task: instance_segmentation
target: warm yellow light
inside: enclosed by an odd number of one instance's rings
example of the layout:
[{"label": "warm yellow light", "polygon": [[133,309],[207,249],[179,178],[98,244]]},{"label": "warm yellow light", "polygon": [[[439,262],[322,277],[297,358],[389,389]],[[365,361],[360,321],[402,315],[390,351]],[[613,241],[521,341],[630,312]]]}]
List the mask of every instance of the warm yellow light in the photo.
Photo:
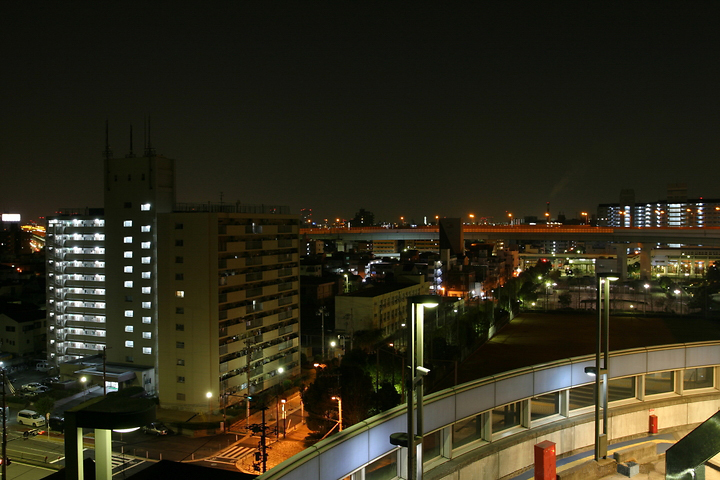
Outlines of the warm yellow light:
[{"label": "warm yellow light", "polygon": [[212,397],[212,392],[208,391],[206,394],[206,396],[208,399]]}]

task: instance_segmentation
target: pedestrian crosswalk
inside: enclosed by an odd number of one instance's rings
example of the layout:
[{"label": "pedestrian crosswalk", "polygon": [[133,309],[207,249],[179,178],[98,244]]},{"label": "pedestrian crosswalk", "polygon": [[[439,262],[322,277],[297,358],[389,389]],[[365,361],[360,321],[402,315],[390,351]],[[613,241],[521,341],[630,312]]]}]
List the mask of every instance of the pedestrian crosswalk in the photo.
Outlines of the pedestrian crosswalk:
[{"label": "pedestrian crosswalk", "polygon": [[114,474],[119,473],[116,469],[123,471],[133,467],[145,461],[134,457],[126,456],[119,454],[112,454],[111,461]]},{"label": "pedestrian crosswalk", "polygon": [[219,452],[218,453],[215,458],[220,461],[224,460],[227,461],[236,461],[255,450],[255,448],[241,445],[233,445]]}]

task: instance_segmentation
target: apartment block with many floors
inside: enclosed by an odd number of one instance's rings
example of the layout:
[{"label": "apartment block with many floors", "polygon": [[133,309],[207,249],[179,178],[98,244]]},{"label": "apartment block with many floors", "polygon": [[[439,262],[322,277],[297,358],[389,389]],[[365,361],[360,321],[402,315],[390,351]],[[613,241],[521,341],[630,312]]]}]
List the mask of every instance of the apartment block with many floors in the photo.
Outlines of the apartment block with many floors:
[{"label": "apartment block with many floors", "polygon": [[[289,214],[287,207],[228,204],[176,204],[174,161],[146,149],[145,155],[104,159],[104,215],[70,215],[51,218],[48,224],[48,308],[49,314],[48,357],[55,365],[103,352],[114,373],[126,368],[127,374],[114,375],[125,380],[124,386],[142,385],[147,391],[158,396],[162,407],[196,411],[216,411],[243,398],[247,394],[258,393],[299,373],[299,289],[298,216]],[[101,384],[103,377],[91,379]]]}]

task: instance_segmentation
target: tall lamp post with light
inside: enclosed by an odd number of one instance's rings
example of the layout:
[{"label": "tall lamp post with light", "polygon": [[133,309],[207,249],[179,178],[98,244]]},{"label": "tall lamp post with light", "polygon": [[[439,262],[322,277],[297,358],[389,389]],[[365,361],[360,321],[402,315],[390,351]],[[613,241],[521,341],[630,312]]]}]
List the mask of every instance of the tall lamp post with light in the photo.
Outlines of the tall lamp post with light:
[{"label": "tall lamp post with light", "polygon": [[[595,461],[607,457],[607,442],[608,420],[607,416],[608,394],[608,369],[609,345],[610,282],[618,280],[617,273],[597,273],[597,342],[595,366],[585,368],[585,373],[595,377],[595,387],[594,391],[595,405]],[[600,427],[600,410],[602,406],[602,434]],[[601,364],[601,355],[604,360]]]},{"label": "tall lamp post with light", "polygon": [[[407,432],[394,433],[389,436],[391,444],[407,448],[407,480],[421,480],[423,472],[422,465],[423,415],[423,379],[430,371],[423,366],[424,360],[424,309],[436,307],[439,300],[437,296],[425,295],[419,295],[408,298],[408,343],[407,348],[409,373],[407,393]],[[415,423],[415,401],[417,405],[417,418]]]}]

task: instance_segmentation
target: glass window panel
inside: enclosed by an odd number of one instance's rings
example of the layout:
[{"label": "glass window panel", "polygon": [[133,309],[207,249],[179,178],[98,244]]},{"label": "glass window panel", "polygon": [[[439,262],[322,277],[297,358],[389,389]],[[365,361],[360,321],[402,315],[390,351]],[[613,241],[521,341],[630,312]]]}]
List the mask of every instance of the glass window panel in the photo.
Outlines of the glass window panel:
[{"label": "glass window panel", "polygon": [[397,454],[395,450],[389,454],[382,457],[368,464],[365,469],[365,480],[391,480],[397,477]]},{"label": "glass window panel", "polygon": [[683,374],[683,389],[687,390],[703,388],[712,388],[714,385],[714,367],[700,367],[702,368],[686,369]]},{"label": "glass window panel", "polygon": [[585,385],[571,388],[569,392],[569,409],[573,410],[595,405],[594,396],[594,384]]},{"label": "glass window panel", "polygon": [[608,402],[610,402],[632,398],[636,398],[636,376],[610,380],[608,383]]},{"label": "glass window panel", "polygon": [[674,391],[674,373],[672,370],[667,372],[663,372],[648,374],[645,375],[645,394],[649,395],[672,392]]},{"label": "glass window panel", "polygon": [[441,429],[436,431],[428,434],[423,437],[423,444],[422,448],[423,454],[423,463],[427,462],[431,460],[440,456],[441,452],[442,433]]},{"label": "glass window panel", "polygon": [[531,399],[531,421],[537,420],[560,413],[560,397],[559,392],[555,392],[535,397]]},{"label": "glass window panel", "polygon": [[515,403],[506,405],[501,407],[497,407],[491,411],[492,419],[492,432],[495,433],[520,425],[521,406],[521,402],[517,402]]},{"label": "glass window panel", "polygon": [[458,448],[474,441],[482,439],[482,415],[477,415],[477,416],[458,422],[453,425],[452,442],[453,449]]}]

